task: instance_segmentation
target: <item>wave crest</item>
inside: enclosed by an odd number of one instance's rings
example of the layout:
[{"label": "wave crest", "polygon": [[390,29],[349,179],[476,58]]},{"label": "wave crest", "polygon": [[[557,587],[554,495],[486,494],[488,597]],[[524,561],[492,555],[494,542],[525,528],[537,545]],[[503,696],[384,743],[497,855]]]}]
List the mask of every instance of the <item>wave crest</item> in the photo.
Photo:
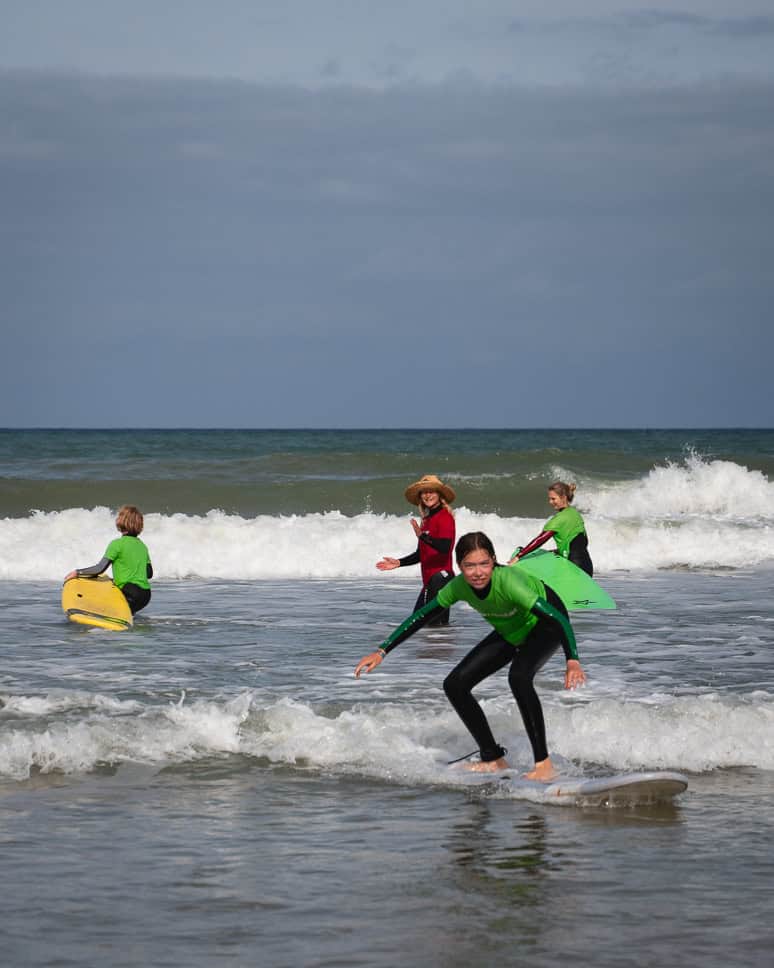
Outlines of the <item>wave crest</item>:
[{"label": "wave crest", "polygon": [[[731,462],[690,455],[683,463],[655,467],[642,479],[618,484],[580,483],[578,505],[586,521],[592,557],[598,572],[680,567],[701,568],[735,568],[758,565],[774,559],[774,485],[761,473]],[[339,511],[245,517],[213,509],[204,515],[147,514],[144,537],[150,549],[157,579],[196,578],[238,580],[297,578],[377,578],[375,563],[384,555],[403,556],[415,550],[416,541],[407,516],[365,512],[348,516]],[[115,533],[112,509],[97,507],[45,512],[0,521],[0,580],[61,580],[70,569],[95,564]],[[542,518],[518,517],[500,513],[475,513],[464,507],[455,510],[457,534],[480,529],[491,536],[501,561],[505,561],[515,546],[524,544],[540,532],[551,510]],[[394,579],[418,581],[418,567],[390,573]]]}]

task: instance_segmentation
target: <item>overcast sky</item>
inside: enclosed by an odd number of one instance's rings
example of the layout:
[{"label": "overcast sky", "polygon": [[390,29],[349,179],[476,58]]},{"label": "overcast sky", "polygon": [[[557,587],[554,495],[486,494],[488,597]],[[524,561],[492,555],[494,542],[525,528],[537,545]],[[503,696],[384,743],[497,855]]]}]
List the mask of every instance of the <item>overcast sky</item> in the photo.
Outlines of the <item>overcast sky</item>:
[{"label": "overcast sky", "polygon": [[774,11],[770,0],[543,1],[372,0],[153,0],[0,0],[0,426],[467,427],[774,426]]}]

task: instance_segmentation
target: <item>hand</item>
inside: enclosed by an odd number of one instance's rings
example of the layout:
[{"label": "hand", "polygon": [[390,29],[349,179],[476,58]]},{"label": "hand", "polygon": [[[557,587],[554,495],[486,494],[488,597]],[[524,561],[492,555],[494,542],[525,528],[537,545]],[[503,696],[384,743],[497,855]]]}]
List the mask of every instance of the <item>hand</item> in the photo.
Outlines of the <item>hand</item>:
[{"label": "hand", "polygon": [[416,536],[419,537],[422,532],[422,527],[421,523],[416,520],[412,518],[410,522]]},{"label": "hand", "polygon": [[77,577],[77,569],[73,570],[66,575],[64,579],[65,583],[70,580]]},{"label": "hand", "polygon": [[354,673],[356,678],[360,678],[361,673],[369,673],[383,661],[383,653],[376,651],[363,658],[358,664]]},{"label": "hand", "polygon": [[586,681],[586,677],[578,660],[567,660],[565,678],[565,688],[570,690],[583,685]]},{"label": "hand", "polygon": [[400,567],[400,563],[399,559],[388,557],[384,557],[382,560],[376,563],[376,568],[381,571],[392,570]]},{"label": "hand", "polygon": [[518,546],[513,552],[509,560],[508,561],[508,565],[511,565],[515,563],[520,559],[522,548],[522,546]]}]

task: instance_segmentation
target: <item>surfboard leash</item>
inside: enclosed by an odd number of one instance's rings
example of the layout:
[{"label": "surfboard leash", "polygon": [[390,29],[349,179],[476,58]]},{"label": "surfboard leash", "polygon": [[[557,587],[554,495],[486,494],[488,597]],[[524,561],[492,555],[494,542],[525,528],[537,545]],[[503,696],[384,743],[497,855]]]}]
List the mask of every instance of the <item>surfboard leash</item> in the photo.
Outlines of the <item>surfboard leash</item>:
[{"label": "surfboard leash", "polygon": [[[477,749],[472,752],[455,759],[447,761],[447,765],[453,765],[460,762],[471,759],[473,756],[480,755],[480,751],[481,750]],[[508,749],[504,747],[501,747],[502,751],[501,757],[507,755]]]}]

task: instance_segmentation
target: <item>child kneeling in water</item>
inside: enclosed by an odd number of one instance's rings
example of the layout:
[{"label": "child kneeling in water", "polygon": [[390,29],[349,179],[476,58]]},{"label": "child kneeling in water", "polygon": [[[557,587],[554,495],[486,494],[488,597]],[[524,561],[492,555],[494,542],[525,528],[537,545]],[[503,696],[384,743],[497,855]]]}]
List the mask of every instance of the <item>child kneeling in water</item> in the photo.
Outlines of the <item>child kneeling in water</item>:
[{"label": "child kneeling in water", "polygon": [[125,505],[119,509],[115,523],[122,536],[110,542],[102,559],[93,566],[73,570],[65,577],[65,581],[78,577],[96,577],[112,565],[113,583],[122,591],[133,615],[147,605],[151,598],[149,579],[154,575],[147,547],[138,537],[144,526],[144,519],[142,514],[135,506]]}]

